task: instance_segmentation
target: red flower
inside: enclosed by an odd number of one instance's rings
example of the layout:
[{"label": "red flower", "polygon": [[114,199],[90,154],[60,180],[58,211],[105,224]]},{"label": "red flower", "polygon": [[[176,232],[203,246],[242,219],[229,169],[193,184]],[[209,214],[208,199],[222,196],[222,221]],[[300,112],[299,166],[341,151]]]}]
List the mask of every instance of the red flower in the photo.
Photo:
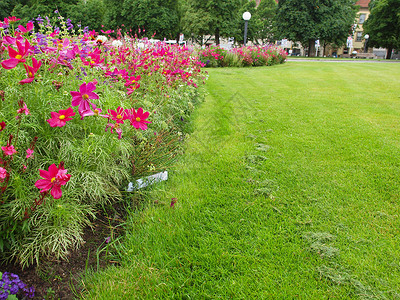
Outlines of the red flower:
[{"label": "red flower", "polygon": [[48,171],[43,170],[39,169],[40,175],[45,179],[40,179],[36,181],[35,186],[40,189],[40,193],[46,192],[51,189],[51,194],[54,199],[59,199],[62,195],[61,186],[65,185],[70,179],[71,175],[67,174],[67,170],[63,168],[65,163],[61,162],[58,168],[55,164],[50,165]]},{"label": "red flower", "polygon": [[24,63],[26,61],[24,58],[27,54],[30,48],[30,44],[28,40],[25,40],[25,45],[22,45],[17,39],[16,43],[18,50],[18,51],[9,46],[7,47],[8,49],[9,54],[10,58],[6,60],[5,60],[1,63],[4,69],[12,69],[17,66],[18,63],[20,62]]},{"label": "red flower", "polygon": [[66,110],[59,110],[59,112],[51,112],[51,119],[47,120],[47,121],[51,127],[61,127],[65,126],[67,121],[69,121],[73,119],[72,117],[75,116],[75,111],[74,113],[72,107],[70,107]]},{"label": "red flower", "polygon": [[6,126],[6,123],[4,122],[0,122],[0,132],[4,130]]},{"label": "red flower", "polygon": [[120,124],[124,123],[124,120],[128,119],[128,117],[125,110],[121,107],[119,106],[116,111],[114,111],[110,109],[108,111],[109,115],[112,120],[116,121],[116,123],[120,123]]},{"label": "red flower", "polygon": [[128,111],[129,117],[131,125],[138,129],[146,130],[147,128],[146,122],[147,123],[151,123],[150,121],[146,121],[149,115],[149,112],[143,112],[143,108],[139,108],[136,112],[134,108],[133,108],[129,110]]}]

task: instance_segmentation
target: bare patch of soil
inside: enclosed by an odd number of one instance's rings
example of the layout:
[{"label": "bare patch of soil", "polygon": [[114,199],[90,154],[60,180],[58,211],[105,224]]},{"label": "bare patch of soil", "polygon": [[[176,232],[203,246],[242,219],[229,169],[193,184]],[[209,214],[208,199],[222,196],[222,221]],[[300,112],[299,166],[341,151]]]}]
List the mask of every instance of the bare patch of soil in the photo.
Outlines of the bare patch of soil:
[{"label": "bare patch of soil", "polygon": [[73,299],[78,296],[83,289],[81,280],[81,276],[87,269],[91,269],[95,270],[103,268],[110,264],[117,263],[111,260],[106,255],[105,247],[107,247],[107,243],[111,234],[115,238],[116,234],[120,234],[121,230],[115,227],[123,222],[120,218],[118,213],[119,209],[114,209],[110,217],[105,217],[103,212],[99,212],[97,219],[93,223],[93,228],[85,228],[83,238],[85,242],[79,249],[71,252],[67,261],[44,261],[39,268],[32,266],[23,270],[19,265],[0,263],[0,272],[10,272],[18,275],[23,282],[29,287],[33,286],[35,289],[35,299]]}]

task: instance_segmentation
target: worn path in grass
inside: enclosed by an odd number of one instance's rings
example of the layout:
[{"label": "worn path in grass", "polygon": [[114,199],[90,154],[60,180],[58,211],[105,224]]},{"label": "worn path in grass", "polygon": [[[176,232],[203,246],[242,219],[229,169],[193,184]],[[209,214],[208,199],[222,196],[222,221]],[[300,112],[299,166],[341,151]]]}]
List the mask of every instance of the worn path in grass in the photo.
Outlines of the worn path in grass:
[{"label": "worn path in grass", "polygon": [[[302,299],[400,298],[400,223],[399,219],[400,171],[400,69],[397,64],[345,64],[290,62],[282,66],[248,69],[212,69],[206,86],[209,94],[195,115],[195,130],[188,141],[185,155],[172,172],[170,180],[149,193],[149,202],[144,209],[133,213],[128,226],[129,234],[118,249],[122,265],[96,274],[85,281],[87,299],[132,299],[136,298],[183,299]],[[177,198],[176,207],[170,208],[171,198]]]}]

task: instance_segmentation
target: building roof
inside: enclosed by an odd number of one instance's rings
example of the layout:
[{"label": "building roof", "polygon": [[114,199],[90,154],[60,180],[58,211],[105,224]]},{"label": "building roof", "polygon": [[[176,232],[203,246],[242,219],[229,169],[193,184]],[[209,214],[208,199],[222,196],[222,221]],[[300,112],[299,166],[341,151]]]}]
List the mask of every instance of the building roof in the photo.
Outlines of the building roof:
[{"label": "building roof", "polygon": [[371,0],[358,0],[356,4],[356,5],[360,5],[361,8],[368,8],[368,6]]}]

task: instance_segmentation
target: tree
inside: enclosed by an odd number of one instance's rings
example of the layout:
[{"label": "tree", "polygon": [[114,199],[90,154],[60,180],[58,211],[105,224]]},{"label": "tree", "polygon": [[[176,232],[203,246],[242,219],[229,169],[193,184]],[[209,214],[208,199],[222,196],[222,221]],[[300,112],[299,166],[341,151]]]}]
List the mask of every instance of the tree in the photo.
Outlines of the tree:
[{"label": "tree", "polygon": [[[74,7],[71,7],[69,12],[66,17],[70,18],[74,25],[80,24],[82,28],[88,26],[92,30],[100,31],[104,23],[104,19],[105,7],[103,0],[87,0]],[[110,29],[109,27],[105,29]]]},{"label": "tree", "polygon": [[364,33],[369,34],[368,44],[371,46],[387,48],[387,54],[386,59],[391,59],[391,54],[393,49],[400,49],[400,2],[397,0],[376,0],[370,2],[369,8],[371,13],[366,21],[363,25]]},{"label": "tree", "polygon": [[242,17],[243,13],[247,11],[251,13],[251,18],[248,24],[247,39],[255,44],[264,44],[268,42],[273,40],[274,34],[274,21],[277,7],[276,0],[260,0],[258,7],[255,0],[247,1],[249,0],[244,0],[241,4],[240,8],[235,19],[237,20],[235,35],[234,35],[236,42],[242,43],[244,35],[244,21]]},{"label": "tree", "polygon": [[25,23],[30,20],[35,19],[38,15],[45,16],[54,16],[54,11],[58,10],[61,15],[68,19],[69,12],[79,9],[79,5],[83,3],[83,0],[32,0],[30,1],[18,1],[18,4],[13,8],[12,14],[16,16],[21,19],[20,23]]},{"label": "tree", "polygon": [[185,4],[186,10],[182,18],[182,25],[185,33],[202,36],[208,34],[213,34],[215,37],[215,44],[220,45],[220,36],[229,37],[234,35],[237,29],[236,25],[238,16],[237,13],[240,6],[240,0],[187,0]]},{"label": "tree", "polygon": [[13,9],[16,4],[16,1],[14,0],[1,0],[0,3],[0,21],[1,21],[5,18],[11,16],[11,13]]},{"label": "tree", "polygon": [[257,39],[261,40],[263,44],[268,41],[272,41],[274,37],[275,25],[275,17],[277,10],[277,4],[275,0],[261,0],[257,8],[256,12],[256,16],[260,21],[258,28]]},{"label": "tree", "polygon": [[[145,29],[146,35],[153,35],[155,32],[155,36],[159,38],[176,38],[179,33],[178,1],[174,0],[124,0],[120,14],[120,20],[117,20],[116,23],[123,23],[125,27],[130,27],[134,32]],[[119,15],[117,11],[115,15]]]},{"label": "tree", "polygon": [[280,38],[286,38],[292,41],[300,41],[303,46],[308,47],[310,57],[315,55],[315,42],[318,38],[326,43],[344,44],[354,22],[356,14],[355,0],[280,0],[278,6],[278,11],[276,20]]}]

